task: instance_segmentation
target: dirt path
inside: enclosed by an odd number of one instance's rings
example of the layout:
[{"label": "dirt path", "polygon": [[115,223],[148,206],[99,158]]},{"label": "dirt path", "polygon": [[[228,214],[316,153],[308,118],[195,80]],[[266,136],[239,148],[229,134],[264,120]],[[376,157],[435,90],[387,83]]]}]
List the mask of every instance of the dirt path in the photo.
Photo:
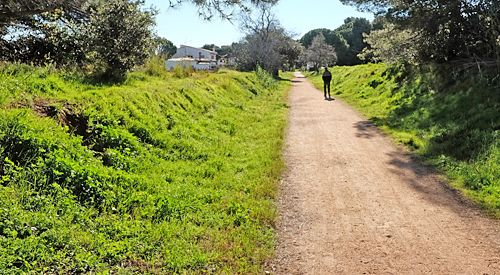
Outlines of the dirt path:
[{"label": "dirt path", "polygon": [[286,145],[286,157],[288,168],[282,187],[282,196],[279,202],[281,217],[278,232],[280,237],[277,256],[269,268],[275,274],[486,274],[500,274],[500,223],[487,218],[458,194],[446,186],[439,177],[427,168],[413,162],[406,156],[365,119],[339,100],[325,100],[321,91],[316,90],[305,78],[296,78],[290,95],[291,107]]}]

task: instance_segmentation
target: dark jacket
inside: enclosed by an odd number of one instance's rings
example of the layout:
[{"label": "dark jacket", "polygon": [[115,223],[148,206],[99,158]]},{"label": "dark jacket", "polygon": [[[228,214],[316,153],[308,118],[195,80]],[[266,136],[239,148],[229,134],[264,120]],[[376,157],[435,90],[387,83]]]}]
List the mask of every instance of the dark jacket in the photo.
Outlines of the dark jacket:
[{"label": "dark jacket", "polygon": [[331,82],[332,76],[330,71],[329,70],[325,70],[322,76],[323,81],[328,83]]}]

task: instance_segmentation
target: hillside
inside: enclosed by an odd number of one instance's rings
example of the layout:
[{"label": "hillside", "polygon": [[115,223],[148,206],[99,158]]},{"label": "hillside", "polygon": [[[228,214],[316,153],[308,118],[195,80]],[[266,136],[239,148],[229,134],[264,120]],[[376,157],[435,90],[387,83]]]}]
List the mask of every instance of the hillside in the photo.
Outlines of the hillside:
[{"label": "hillside", "polygon": [[[418,68],[400,65],[389,66],[382,64],[368,64],[350,67],[333,67],[332,96],[338,97],[355,107],[375,124],[391,134],[398,143],[406,145],[432,165],[447,174],[454,185],[475,200],[490,213],[498,216],[500,212],[500,162],[498,158],[500,151],[500,97],[495,79],[490,80],[472,71],[443,65],[423,65]],[[321,74],[313,74],[308,77],[318,89],[322,89]]]},{"label": "hillside", "polygon": [[261,271],[263,260],[270,255],[274,241],[273,226],[276,210],[273,202],[283,164],[280,152],[288,107],[284,102],[289,81],[272,82],[265,73],[243,73],[224,71],[212,74],[179,70],[154,76],[135,72],[122,84],[96,84],[70,74],[54,72],[49,66],[45,68],[5,64],[0,67],[0,227],[0,268],[2,274],[39,273],[69,274],[98,273],[195,274],[206,273],[256,274]]}]

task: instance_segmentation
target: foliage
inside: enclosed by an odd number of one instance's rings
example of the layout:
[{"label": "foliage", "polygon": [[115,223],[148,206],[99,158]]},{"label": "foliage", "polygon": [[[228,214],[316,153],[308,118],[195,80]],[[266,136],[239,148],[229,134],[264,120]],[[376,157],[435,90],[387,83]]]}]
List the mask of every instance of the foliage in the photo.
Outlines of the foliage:
[{"label": "foliage", "polygon": [[71,13],[75,16],[80,16],[79,12],[83,3],[86,1],[82,0],[9,0],[4,0],[0,5],[0,10],[2,11],[0,14],[0,26],[4,26],[13,25],[19,22],[21,22],[26,18],[34,15],[38,15],[47,12],[53,12],[57,10],[65,10],[69,13]]},{"label": "foliage", "polygon": [[165,38],[161,37],[156,37],[152,40],[154,40],[154,44],[156,45],[156,49],[155,54],[160,56],[166,59],[171,58],[177,51],[177,47],[169,40]]},{"label": "foliage", "polygon": [[[446,62],[456,60],[480,58],[486,60],[493,60],[498,64],[499,56],[499,47],[497,39],[500,33],[497,27],[500,20],[500,3],[496,1],[479,0],[475,1],[457,0],[434,0],[430,1],[424,0],[388,0],[384,1],[364,0],[342,0],[343,3],[354,5],[361,9],[373,12],[384,17],[400,31],[407,31],[416,35],[411,40],[418,53],[417,58],[418,62],[429,61]],[[403,54],[407,51],[397,51]],[[397,31],[396,36],[402,33]]]},{"label": "foliage", "polygon": [[308,63],[318,72],[320,66],[330,66],[334,65],[337,60],[337,54],[334,47],[331,46],[326,43],[324,36],[320,32],[313,40],[311,45],[307,49],[304,53],[303,60]]},{"label": "foliage", "polygon": [[280,54],[282,62],[285,68],[283,69],[291,69],[295,68],[295,64],[300,60],[300,57],[304,51],[304,47],[297,41],[288,36],[284,36],[279,47],[278,51]]},{"label": "foliage", "polygon": [[233,45],[233,52],[238,64],[238,69],[246,71],[252,71],[256,69],[257,64],[274,76],[278,76],[278,72],[286,66],[288,67],[293,66],[303,49],[298,42],[294,41],[274,16],[270,6],[261,4],[259,7],[259,12],[255,19],[249,14],[244,14],[240,20],[241,24],[241,28],[246,34],[245,38],[239,43]]},{"label": "foliage", "polygon": [[0,160],[0,270],[6,274],[72,274],[76,273],[95,274],[144,274],[261,274],[264,260],[270,255],[275,240],[272,227],[277,212],[273,203],[283,166],[281,153],[287,108],[283,102],[286,83],[279,83],[271,92],[263,86],[255,74],[221,70],[217,73],[187,71],[179,77],[170,72],[155,78],[139,72],[131,73],[125,82],[114,86],[88,84],[75,75],[52,73],[49,69],[18,64],[8,64],[0,67]]},{"label": "foliage", "polygon": [[[72,13],[81,14],[84,10],[81,5],[88,1],[82,0],[5,0],[0,4],[0,8],[3,12],[0,15],[0,25],[9,24],[14,20],[20,18],[40,14],[46,12],[52,12],[57,9],[61,10],[65,10]],[[192,4],[198,7],[198,14],[207,21],[218,15],[222,18],[231,20],[234,12],[234,8],[237,7],[242,11],[247,12],[251,10],[251,7],[262,3],[271,4],[275,4],[277,0],[196,0],[169,0],[170,7],[176,8],[187,2]]]},{"label": "foliage", "polygon": [[228,57],[232,57],[233,56],[233,52],[232,45],[224,45],[219,48],[216,47],[217,56],[220,58],[220,57],[224,57],[224,56]]},{"label": "foliage", "polygon": [[382,61],[386,63],[401,62],[409,62],[414,64],[418,63],[418,49],[414,40],[418,40],[418,35],[410,30],[406,29],[402,30],[397,29],[393,24],[387,23],[383,29],[377,30],[372,30],[370,34],[365,36],[365,40],[370,46],[370,48],[365,48],[361,54],[359,55],[360,59],[370,61],[377,62]]},{"label": "foliage", "polygon": [[300,40],[303,46],[307,48],[311,45],[313,40],[317,35],[322,34],[325,38],[326,44],[333,46],[336,50],[338,58],[337,65],[354,65],[363,63],[357,56],[364,48],[368,46],[363,40],[363,34],[367,34],[370,33],[372,27],[369,21],[364,18],[359,18],[349,17],[344,20],[344,24],[334,30],[326,29],[325,28],[312,30],[306,33]]},{"label": "foliage", "polygon": [[202,49],[211,50],[209,51],[215,50],[217,53],[217,58],[218,60],[223,57],[224,57],[228,58],[233,56],[232,46],[224,46],[220,47],[215,45],[216,44],[206,44],[204,45],[203,45]]},{"label": "foliage", "polygon": [[344,24],[334,30],[334,32],[344,38],[349,46],[347,51],[342,53],[342,56],[338,51],[339,59],[339,64],[346,65],[355,65],[363,63],[357,55],[361,53],[363,49],[369,45],[364,42],[363,34],[369,34],[372,28],[371,24],[368,20],[364,18],[359,18],[349,17],[344,20]]},{"label": "foliage", "polygon": [[307,48],[311,45],[313,40],[317,35],[322,34],[324,37],[327,44],[332,46],[337,49],[339,53],[344,53],[348,52],[349,46],[346,40],[340,35],[329,29],[322,28],[320,29],[315,29],[310,31],[303,35],[301,39],[299,40],[302,45]]},{"label": "foliage", "polygon": [[260,82],[262,86],[268,89],[273,89],[278,87],[279,83],[270,73],[264,70],[257,64],[256,68],[255,73]]},{"label": "foliage", "polygon": [[[369,64],[352,67],[335,67],[331,70],[334,82],[332,86],[335,95],[357,108],[374,123],[383,129],[390,132],[396,141],[409,147],[416,153],[426,158],[429,163],[447,173],[450,178],[454,180],[456,185],[486,208],[500,216],[500,162],[498,158],[500,152],[499,131],[500,125],[498,83],[493,83],[480,75],[472,73],[467,67],[452,65],[423,65],[416,67],[399,64],[388,66],[381,64]],[[310,77],[317,87],[322,89],[322,81],[320,75]]]},{"label": "foliage", "polygon": [[147,75],[152,76],[163,76],[167,75],[167,71],[166,60],[160,55],[151,55],[145,63],[142,69]]},{"label": "foliage", "polygon": [[142,11],[139,7],[144,4],[144,0],[133,1],[125,0],[112,0],[114,1],[97,2],[96,4],[89,7],[90,16],[89,20],[79,26],[79,39],[83,43],[82,47],[85,49],[88,66],[93,66],[92,70],[106,78],[118,78],[123,77],[126,72],[144,61],[148,55],[148,51],[152,46],[152,28],[155,24],[154,17],[156,14],[156,10]]},{"label": "foliage", "polygon": [[71,25],[79,23],[85,17],[79,13],[76,15],[71,12],[61,9],[55,9],[52,11],[30,16],[21,17],[15,20],[11,21],[6,25],[0,27],[0,48],[2,51],[2,60],[28,63],[43,64],[48,61],[54,61],[63,65],[70,63],[76,63],[81,62],[85,55],[80,48],[74,36],[72,36]]},{"label": "foliage", "polygon": [[202,46],[202,49],[210,50],[211,51],[215,50],[216,51],[220,51],[218,50],[222,49],[214,44],[206,44]]},{"label": "foliage", "polygon": [[198,7],[198,12],[199,16],[206,20],[211,20],[214,16],[218,16],[223,19],[232,20],[234,15],[235,7],[238,7],[241,12],[250,12],[253,7],[261,5],[272,5],[276,4],[279,0],[168,0],[171,7],[175,8],[180,6],[184,3],[188,2]]},{"label": "foliage", "polygon": [[4,49],[6,53],[3,58],[10,61],[40,64],[52,62],[61,67],[65,65],[84,67],[92,73],[109,78],[118,78],[123,77],[124,73],[136,66],[141,65],[150,52],[152,45],[152,27],[155,23],[154,18],[156,14],[155,10],[142,10],[143,0],[134,1],[124,0],[114,0],[110,1],[91,1],[79,9],[84,11],[80,17],[70,16],[66,10],[59,9],[23,19],[22,24],[9,28],[7,34],[11,37],[9,41],[4,41]]}]

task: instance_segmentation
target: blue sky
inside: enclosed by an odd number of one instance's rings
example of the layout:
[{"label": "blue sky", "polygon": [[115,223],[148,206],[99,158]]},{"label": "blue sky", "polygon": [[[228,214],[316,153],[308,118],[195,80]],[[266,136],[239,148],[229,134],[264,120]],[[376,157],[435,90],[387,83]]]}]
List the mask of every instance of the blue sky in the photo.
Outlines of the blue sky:
[{"label": "blue sky", "polygon": [[[153,5],[161,11],[157,16],[157,25],[156,30],[158,35],[166,38],[173,42],[176,46],[183,44],[197,47],[201,47],[205,44],[226,45],[239,41],[243,36],[241,32],[238,28],[237,22],[233,24],[215,17],[212,21],[205,21],[198,17],[197,9],[191,4],[184,4],[178,9],[169,9],[168,0],[146,0],[146,7]],[[304,34],[313,29],[320,28],[334,29],[343,24],[343,20],[349,16],[358,17],[363,17],[373,21],[373,15],[368,13],[361,13],[356,11],[354,7],[344,6],[337,0],[281,0],[273,9],[282,26],[286,29],[298,34],[295,38],[298,39]]]}]

